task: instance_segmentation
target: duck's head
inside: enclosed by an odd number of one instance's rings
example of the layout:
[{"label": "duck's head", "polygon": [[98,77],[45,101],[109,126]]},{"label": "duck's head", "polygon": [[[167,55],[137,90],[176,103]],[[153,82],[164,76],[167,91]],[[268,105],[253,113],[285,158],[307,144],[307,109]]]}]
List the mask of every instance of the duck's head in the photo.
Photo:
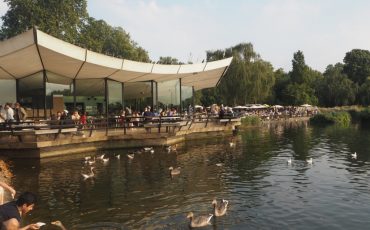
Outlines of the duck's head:
[{"label": "duck's head", "polygon": [[169,166],[169,170],[172,171],[173,169],[172,165],[170,168]]},{"label": "duck's head", "polygon": [[51,224],[59,226],[62,226],[62,222],[58,220],[54,221],[52,221]]},{"label": "duck's head", "polygon": [[193,218],[193,212],[189,212],[187,215],[187,217],[188,219]]}]

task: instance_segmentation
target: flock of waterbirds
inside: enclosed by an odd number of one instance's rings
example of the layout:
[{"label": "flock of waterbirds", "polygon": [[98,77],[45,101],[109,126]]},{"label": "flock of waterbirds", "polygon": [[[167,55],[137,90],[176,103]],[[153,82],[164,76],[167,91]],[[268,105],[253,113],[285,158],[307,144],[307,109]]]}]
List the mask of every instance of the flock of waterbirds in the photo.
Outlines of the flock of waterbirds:
[{"label": "flock of waterbirds", "polygon": [[[215,198],[212,202],[213,210],[213,214],[203,215],[194,216],[193,212],[188,212],[187,218],[190,220],[189,225],[191,227],[202,227],[210,224],[213,216],[219,217],[225,215],[229,201],[222,199],[218,201]],[[81,172],[81,175],[84,180],[91,179],[95,177],[94,169],[94,165],[99,161],[105,164],[109,162],[110,158],[105,154],[97,156],[84,156],[84,164],[90,166],[88,172]],[[154,154],[154,147],[145,147],[141,149],[127,154],[126,155],[129,161],[134,159],[136,154],[141,154],[147,152]],[[171,177],[178,176],[181,172],[181,167],[174,167],[170,166],[169,169],[169,173]],[[171,146],[165,146],[165,149],[168,153],[175,152],[177,153],[177,145],[173,145]],[[60,220],[50,222],[54,225],[57,226],[63,230],[67,230]],[[236,145],[233,139],[229,142],[229,146],[233,148]],[[119,160],[121,159],[121,155],[116,153],[115,158]],[[220,167],[224,165],[221,163],[217,163],[216,166]],[[39,221],[40,227],[46,224]]]},{"label": "flock of waterbirds", "polygon": [[[305,162],[309,165],[313,165],[313,159],[312,157],[310,158],[305,160]],[[357,160],[357,152],[352,153],[350,154],[351,158],[352,159]],[[288,165],[292,165],[293,164],[293,160],[292,157],[290,157],[287,159],[287,163]]]}]

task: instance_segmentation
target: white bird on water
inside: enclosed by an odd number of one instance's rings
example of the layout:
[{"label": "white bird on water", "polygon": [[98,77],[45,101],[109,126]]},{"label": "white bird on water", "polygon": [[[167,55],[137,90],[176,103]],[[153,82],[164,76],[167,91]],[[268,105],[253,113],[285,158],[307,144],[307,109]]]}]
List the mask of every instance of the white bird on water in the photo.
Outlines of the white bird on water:
[{"label": "white bird on water", "polygon": [[120,154],[116,155],[116,158],[119,159],[120,159]]},{"label": "white bird on water", "polygon": [[357,159],[357,153],[355,151],[352,155],[351,153],[351,156],[353,159]]},{"label": "white bird on water", "polygon": [[145,147],[143,148],[145,152],[148,152],[153,150],[153,147]]},{"label": "white bird on water", "polygon": [[66,230],[65,226],[63,225],[61,221],[58,220],[56,221],[51,222],[51,224],[58,226],[60,229],[65,230]]},{"label": "white bird on water", "polygon": [[134,153],[130,154],[127,154],[127,156],[131,161],[134,157]]},{"label": "white bird on water", "polygon": [[84,180],[94,177],[94,172],[93,171],[94,167],[90,167],[90,173],[87,174],[81,173],[82,177],[83,175]]},{"label": "white bird on water", "polygon": [[181,171],[181,167],[174,168],[171,166],[170,168],[169,166],[170,173],[172,176],[175,175],[179,175]]},{"label": "white bird on water", "polygon": [[313,163],[313,159],[311,158],[307,159],[306,161],[308,164],[312,164]]},{"label": "white bird on water", "polygon": [[292,158],[290,157],[287,161],[287,162],[289,165],[292,164]]}]

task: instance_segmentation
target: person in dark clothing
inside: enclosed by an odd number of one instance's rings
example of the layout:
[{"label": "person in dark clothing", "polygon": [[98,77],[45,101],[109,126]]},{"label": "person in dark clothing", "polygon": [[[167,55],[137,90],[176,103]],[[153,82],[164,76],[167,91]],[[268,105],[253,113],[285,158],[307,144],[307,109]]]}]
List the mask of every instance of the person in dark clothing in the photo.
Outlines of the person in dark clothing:
[{"label": "person in dark clothing", "polygon": [[0,212],[1,230],[18,230],[39,229],[39,226],[36,224],[30,224],[24,227],[20,227],[22,217],[27,213],[33,209],[37,201],[36,195],[30,192],[26,192],[21,194],[17,200],[6,203],[0,206]]}]

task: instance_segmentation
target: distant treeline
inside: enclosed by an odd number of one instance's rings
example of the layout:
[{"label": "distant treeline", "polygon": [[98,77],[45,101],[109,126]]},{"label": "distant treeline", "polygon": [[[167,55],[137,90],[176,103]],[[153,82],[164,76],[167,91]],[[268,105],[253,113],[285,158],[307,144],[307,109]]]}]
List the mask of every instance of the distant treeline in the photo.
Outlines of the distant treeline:
[{"label": "distant treeline", "polygon": [[[263,59],[255,52],[251,43],[242,43],[226,49],[207,52],[207,61],[214,61],[229,57],[234,57],[231,65],[217,88],[201,90],[196,92],[195,103],[207,106],[212,104],[241,105],[252,103],[260,103],[290,105],[310,104],[328,107],[358,104],[366,106],[370,104],[370,52],[366,50],[355,49],[346,53],[342,63],[328,65],[324,73],[314,70],[306,65],[303,52],[299,51],[293,54],[292,69],[288,74],[281,69],[275,70],[271,64]],[[0,32],[0,40],[12,37],[36,26],[41,30],[53,36],[84,48],[111,56],[144,62],[152,62],[149,58],[147,51],[138,45],[123,28],[110,26],[103,20],[98,20],[89,16],[87,10],[87,0],[65,0],[61,1],[49,0],[38,1],[30,0],[4,0],[10,8],[2,18],[3,22]],[[156,63],[165,64],[179,64],[178,59],[171,57],[161,57]]]},{"label": "distant treeline", "polygon": [[281,69],[275,70],[269,62],[262,60],[259,56],[253,49],[253,45],[249,43],[244,43],[227,49],[207,52],[207,60],[211,61],[233,56],[234,58],[231,65],[225,75],[222,79],[218,87],[211,89],[207,89],[197,92],[197,103],[206,105],[214,103],[221,103],[229,105],[242,105],[250,103],[260,103],[290,105],[300,105],[305,103],[327,107],[350,105],[361,105],[368,106],[370,103],[370,52],[366,50],[354,49],[346,53],[343,62],[332,65],[328,65],[324,73],[311,69],[305,62],[303,51],[298,51],[293,55],[292,64],[292,70],[287,73]]}]

